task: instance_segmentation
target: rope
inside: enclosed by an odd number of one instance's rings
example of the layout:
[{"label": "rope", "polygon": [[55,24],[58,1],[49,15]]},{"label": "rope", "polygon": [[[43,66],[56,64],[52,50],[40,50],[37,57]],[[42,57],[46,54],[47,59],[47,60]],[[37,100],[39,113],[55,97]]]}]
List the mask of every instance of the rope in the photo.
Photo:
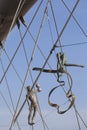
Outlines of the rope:
[{"label": "rope", "polygon": [[25,38],[26,34],[32,23],[37,14],[38,11],[43,1],[44,0],[42,0],[37,8],[37,10],[36,10],[30,23],[26,30],[26,31],[23,36],[14,54],[11,60],[10,61],[10,62],[7,68],[6,69],[6,70],[0,81],[0,83],[3,81],[4,77],[6,74],[9,68],[15,57],[15,56],[17,53],[21,45],[24,38]]},{"label": "rope", "polygon": [[[25,47],[23,40],[22,42],[23,42],[22,46],[23,44],[23,48],[26,60],[27,64],[28,67],[28,59]],[[32,83],[33,81],[33,77],[32,76],[30,68],[29,70],[30,75],[31,79]],[[22,34],[20,29],[19,27],[20,38],[22,38]],[[22,81],[22,83],[23,83],[23,82]]]},{"label": "rope", "polygon": [[[28,64],[28,68],[30,68],[30,65],[33,59],[35,50],[36,50],[37,45],[39,36],[42,28],[43,20],[44,22],[45,13],[44,13],[40,27],[37,37],[34,48],[32,52],[32,54],[29,65]],[[15,119],[16,120],[20,113],[24,105],[25,105],[26,99],[25,100],[22,106]],[[27,70],[27,72],[28,72],[28,71]]]},{"label": "rope", "polygon": [[[52,93],[55,89],[59,87],[59,86],[55,87],[51,90],[48,97],[48,101],[49,105],[54,107],[58,109],[58,113],[61,114],[62,114],[69,110],[73,105],[75,100],[75,96],[72,94],[71,93],[72,85],[73,83],[71,75],[66,71],[64,70],[60,71],[62,70],[53,70],[43,69],[43,73],[44,72],[51,73],[64,73],[69,77],[71,82],[69,86],[70,86],[69,90],[66,92],[65,90],[66,94],[67,99],[68,98],[72,98],[73,99],[69,101],[71,101],[71,103],[68,109],[64,111],[59,111],[59,106],[56,104],[51,103],[50,101],[50,97]],[[33,70],[37,70],[41,71],[42,69],[42,68],[33,68]],[[65,85],[63,84],[61,85],[60,86]],[[59,83],[59,80],[58,81]],[[61,81],[60,80],[60,82],[61,82]]]},{"label": "rope", "polygon": [[[6,77],[5,75],[5,79],[7,86],[8,92],[10,97],[13,109],[14,111],[14,106],[12,96],[10,90],[10,89],[7,78]],[[7,103],[3,95],[3,98],[5,102],[11,113],[13,115],[8,104]],[[4,67],[1,59],[0,61],[2,66],[3,72],[4,74]],[[21,130],[19,124],[17,120],[17,125],[19,129],[20,130]],[[1,93],[1,95],[2,95],[2,94]]]},{"label": "rope", "polygon": [[79,2],[80,1],[77,1],[71,13],[66,21],[66,22],[63,27],[58,38],[57,39],[52,48],[44,64],[42,67],[42,70],[41,70],[36,78],[35,82],[33,83],[32,88],[33,90],[33,88],[41,74],[45,66],[51,55],[53,51],[54,51],[57,44],[60,38],[66,27],[69,21],[72,16],[72,15],[74,12]]},{"label": "rope", "polygon": [[[37,47],[39,51],[44,59],[45,61],[46,59],[46,58],[44,54],[38,44]],[[28,29],[28,31],[34,42],[35,44],[35,40],[30,31]],[[47,62],[47,63],[50,69],[52,69],[52,68],[48,61]],[[55,74],[54,76],[57,78]]]},{"label": "rope", "polygon": [[[38,112],[40,115],[43,124],[43,129],[46,130],[46,128],[49,130],[49,129],[45,121],[44,120],[43,116],[42,116],[41,108],[40,109],[39,100],[38,100],[37,93],[34,94],[36,95],[37,101],[38,102],[38,108],[39,108],[39,111]],[[34,87],[34,91],[35,91],[35,87]],[[32,82],[33,83],[33,82]],[[46,127],[46,128],[45,127]]]},{"label": "rope", "polygon": [[[67,93],[67,95],[70,93],[72,86],[73,83],[71,75],[66,71],[64,70],[60,71],[62,70],[55,70],[43,69],[42,71],[42,68],[38,68],[36,67],[34,68],[33,69],[33,70],[40,71],[48,73],[65,73],[70,79],[71,83],[70,84],[70,88]],[[59,81],[58,80],[58,82],[59,82]],[[60,80],[60,82],[61,82],[61,81]]]},{"label": "rope", "polygon": [[[81,67],[85,67],[83,65],[71,64],[65,64],[65,66],[72,66]],[[81,129],[79,123],[78,117],[77,116],[77,120],[79,128],[80,129]],[[87,127],[83,120],[82,120],[85,126]],[[60,45],[60,47],[61,47],[61,46]],[[39,67],[39,69],[40,69],[40,68]],[[43,71],[43,70],[42,69],[42,71]],[[74,102],[73,101],[73,103],[74,103]],[[75,108],[74,107],[74,109],[75,109]],[[76,113],[76,115],[77,115],[77,114]]]},{"label": "rope", "polygon": [[[76,23],[85,36],[87,37],[87,35],[83,28],[81,26],[78,21],[75,17],[76,16],[72,15],[73,18]],[[70,9],[68,7],[64,1],[65,0],[62,0],[62,2],[68,11],[70,13],[71,13]]]},{"label": "rope", "polygon": [[[76,107],[74,103],[74,108],[76,115],[77,122],[78,124],[79,130],[81,130],[81,129],[78,117],[79,116],[86,128],[87,128],[87,127],[84,121],[80,115],[79,114],[77,110],[76,111]],[[85,36],[87,36],[85,32],[78,22],[74,16],[73,14],[72,16],[79,27]],[[72,66],[81,67],[85,67],[81,65],[69,64],[67,65],[67,64],[64,66]],[[70,13],[71,15],[71,12],[63,0],[62,1],[63,3],[67,9]],[[61,45],[60,46],[61,48]],[[68,81],[69,81],[69,80],[68,79]],[[70,84],[70,83],[69,82],[69,84]],[[55,105],[54,104],[54,106],[55,106]]]},{"label": "rope", "polygon": [[[23,47],[26,59],[27,63],[28,66],[28,58],[26,52],[26,50],[24,45],[23,43]],[[29,71],[32,82],[33,84],[33,79],[30,69]],[[16,121],[22,109],[19,111],[19,113],[16,117],[15,119]],[[30,130],[34,130],[34,126],[32,126],[34,125],[30,126]],[[21,39],[22,37],[20,30],[19,28],[20,35]],[[24,103],[25,104],[21,107],[24,108],[22,107],[26,104]]]},{"label": "rope", "polygon": [[[22,87],[18,101],[14,115],[10,128],[10,130],[12,129],[12,126],[16,115],[19,104],[22,94],[24,86],[25,83],[28,77],[28,75],[31,63],[33,59],[35,51],[37,46],[38,39],[37,37],[36,43],[33,49],[30,61],[28,65],[28,67],[25,77]],[[42,24],[41,22],[40,31],[38,32],[40,33],[42,25]],[[41,1],[40,5],[42,3]],[[39,36],[39,35],[38,33],[38,38]],[[25,101],[24,102],[26,102],[26,98]],[[43,23],[43,18],[42,21]],[[39,8],[38,7],[38,9],[39,9]],[[23,41],[23,40],[22,39],[22,41]],[[24,104],[25,103],[23,103],[23,104]]]},{"label": "rope", "polygon": [[[62,34],[70,19],[72,15],[71,13],[67,20],[60,34],[58,39],[56,41],[52,49],[51,50],[49,55],[48,55],[47,59],[44,64],[40,72],[35,81],[37,81],[40,75],[43,71],[44,66],[45,68],[46,63],[50,57],[52,53],[55,48],[56,45]],[[72,11],[72,13],[73,13],[78,3],[79,2],[77,2]],[[34,84],[32,87],[33,89]],[[35,85],[35,82],[34,83]]]},{"label": "rope", "polygon": [[[38,103],[39,111],[40,116],[42,120],[44,130],[46,130],[47,127],[47,130],[49,130],[49,129],[43,117],[39,103],[38,98],[37,99]],[[36,96],[37,97],[37,93]],[[45,127],[46,127],[46,128],[45,129]]]},{"label": "rope", "polygon": [[[67,44],[62,45],[62,49],[64,47],[76,46],[79,45],[77,46],[83,45],[87,45],[87,42],[79,42],[79,43]],[[61,46],[56,46],[59,47]]]},{"label": "rope", "polygon": [[[50,4],[52,13],[55,26],[57,34],[58,37],[59,35],[59,34],[57,25],[55,16],[54,11],[51,0],[50,0]],[[62,52],[61,42],[59,38],[59,42],[61,51]]]},{"label": "rope", "polygon": [[60,109],[60,105],[56,104],[51,102],[50,99],[51,95],[55,89],[59,88],[61,85],[58,86],[54,87],[49,93],[48,97],[48,101],[49,105],[56,108],[58,113],[60,114],[64,114],[66,112],[74,105],[75,97],[73,94],[69,96],[68,97],[66,92],[66,97],[70,100],[70,104],[66,110],[62,111],[60,111],[59,107]]},{"label": "rope", "polygon": [[[5,98],[1,91],[0,90],[0,95],[1,95],[5,103],[11,114],[13,117],[13,114]],[[21,130],[20,126],[19,125],[18,121],[17,120],[17,125],[19,130]]]},{"label": "rope", "polygon": [[87,126],[83,119],[79,113],[76,108],[76,106],[74,106],[75,108],[75,110],[81,120],[86,128],[87,128]]},{"label": "rope", "polygon": [[16,11],[13,18],[9,31],[7,36],[5,40],[6,40],[8,36],[14,25],[16,19],[24,4],[26,0],[20,0]]},{"label": "rope", "polygon": [[0,94],[4,101],[10,112],[13,117],[13,114],[5,98],[2,92],[0,90]]},{"label": "rope", "polygon": [[[45,130],[45,124],[47,128],[49,130],[49,129],[46,124],[43,118],[42,114],[39,103],[38,98],[36,93],[37,101],[38,101],[39,113],[41,117],[44,129]],[[38,45],[37,46],[41,53],[44,58],[44,55]],[[34,41],[35,43],[35,41],[31,33],[29,32],[31,31],[28,31]],[[32,82],[33,84],[33,79],[31,73],[30,74]],[[34,89],[35,91],[35,88]]]},{"label": "rope", "polygon": [[[50,5],[50,0],[49,1],[49,3],[46,8],[46,12],[48,23],[50,33],[51,37],[52,43],[54,43],[52,31],[49,18],[48,6]],[[55,55],[56,53],[54,49]]]},{"label": "rope", "polygon": [[[74,108],[76,114],[77,122],[78,122],[79,130],[81,130],[81,128],[80,128],[79,120],[78,120],[78,115],[84,124],[87,127],[85,124],[81,116],[79,114],[78,111]],[[25,47],[24,46],[23,40],[21,41],[23,45],[24,51],[25,53],[26,60],[28,64],[27,54],[26,56]],[[53,47],[50,53],[51,56],[51,53],[55,50],[56,44]],[[36,83],[36,79],[35,82],[33,84],[32,88],[34,87],[34,85]],[[41,70],[40,71],[42,71],[43,73],[44,69],[41,68]],[[57,40],[57,42],[60,41],[60,38],[59,38],[59,40]],[[3,78],[5,77],[6,73],[8,73],[6,72]],[[61,37],[62,34],[60,33],[61,35],[58,36]],[[44,68],[44,66],[47,64],[44,64],[43,68]],[[32,130],[34,129],[32,125]],[[48,60],[45,58],[45,61]],[[79,66],[79,67],[83,67],[83,66]],[[40,47],[37,45],[38,48]],[[72,17],[75,17],[72,15]],[[30,72],[30,75],[31,75],[31,72]],[[37,81],[39,77],[37,78]],[[3,79],[1,80],[1,83]],[[23,38],[21,37],[21,39]],[[60,46],[62,48],[61,45]],[[71,11],[70,14],[71,14]],[[59,112],[62,113],[62,112]],[[56,25],[56,23],[55,24]],[[48,63],[48,61],[47,62]],[[66,65],[66,66],[68,66]],[[31,79],[33,79],[31,78]],[[22,108],[24,108],[22,107]],[[20,112],[19,113],[20,114]],[[52,3],[51,3],[52,4]],[[54,17],[55,18],[55,17]],[[29,31],[29,30],[28,30]],[[84,33],[84,32],[83,32]],[[22,36],[22,35],[21,35]],[[39,37],[39,36],[38,36]],[[37,40],[38,41],[38,40]],[[36,42],[36,41],[35,41]],[[56,42],[55,43],[56,43]],[[33,56],[34,57],[34,56]],[[50,57],[50,56],[49,57]],[[49,58],[48,58],[49,59]],[[45,62],[46,63],[46,62]],[[11,64],[12,64],[12,63]],[[71,65],[72,66],[72,65]],[[8,71],[8,70],[7,70]],[[30,71],[30,70],[29,70]],[[56,72],[55,72],[56,73]],[[40,74],[40,73],[39,73]],[[38,75],[39,76],[39,75]],[[23,82],[22,82],[23,83]],[[22,109],[21,109],[22,110]],[[16,118],[17,119],[17,118]]]},{"label": "rope", "polygon": [[17,48],[11,60],[10,61],[10,62],[5,71],[3,76],[2,77],[0,81],[0,84],[2,82],[9,68],[12,63],[12,62],[14,59],[17,53],[17,52],[19,49],[22,43],[21,41]]},{"label": "rope", "polygon": [[[77,65],[73,65],[75,66],[82,67],[84,67],[79,65],[80,66]],[[72,64],[71,66],[73,66]],[[42,70],[43,72],[43,69]]]},{"label": "rope", "polygon": [[74,108],[76,117],[79,130],[81,130],[80,124],[78,116],[76,109],[76,106],[74,104]]},{"label": "rope", "polygon": [[[28,66],[28,59],[25,47],[24,42],[23,40],[22,42],[23,48],[25,56],[25,58]],[[22,39],[22,34],[20,29],[19,27],[20,38]]]},{"label": "rope", "polygon": [[[6,41],[7,38],[9,34],[12,29],[14,24],[17,17],[18,11],[19,13],[21,9],[24,4],[25,0],[24,1],[22,0],[20,0],[16,11],[13,18],[11,25],[9,29],[8,35],[6,37],[4,41]],[[3,51],[1,51],[0,56],[1,58],[1,56],[3,52]],[[21,2],[23,1],[23,3]],[[2,49],[4,50],[4,48]],[[3,44],[4,44],[4,43],[3,42]]]},{"label": "rope", "polygon": [[48,129],[46,130],[50,130],[49,129],[42,115],[42,113],[39,105],[39,113],[42,120],[43,125],[44,129],[44,130]]},{"label": "rope", "polygon": [[[20,76],[13,63],[11,63],[12,66],[17,76],[21,83],[23,83],[23,82]],[[10,60],[11,62],[10,58],[5,49],[4,50],[4,51],[10,63]]]}]

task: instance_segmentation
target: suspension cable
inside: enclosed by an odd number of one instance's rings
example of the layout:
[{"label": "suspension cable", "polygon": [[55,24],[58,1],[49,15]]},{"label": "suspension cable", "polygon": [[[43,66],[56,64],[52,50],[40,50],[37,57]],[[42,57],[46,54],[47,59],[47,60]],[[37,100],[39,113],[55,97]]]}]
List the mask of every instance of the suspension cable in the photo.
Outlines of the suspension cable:
[{"label": "suspension cable", "polygon": [[61,36],[67,25],[69,21],[72,16],[72,15],[74,12],[79,2],[80,1],[77,1],[73,9],[66,22],[61,32],[54,45],[50,52],[50,53],[47,58],[42,68],[42,69],[38,75],[32,87],[32,90],[37,81],[43,70],[46,64],[52,53],[55,49],[55,47],[57,44],[57,43],[59,40]]},{"label": "suspension cable", "polygon": [[[13,112],[14,110],[14,105],[12,97],[10,90],[10,89],[7,78],[6,77],[5,75],[5,79],[7,86],[8,91],[11,101],[12,106],[13,108]],[[7,103],[3,95],[3,98],[5,102],[11,113],[13,115],[10,109],[10,107]],[[4,68],[2,60],[0,58],[1,66],[2,64],[3,74],[4,72]],[[18,122],[17,120],[17,125],[19,129],[20,130],[20,127]],[[1,95],[2,95],[2,94],[1,93]]]},{"label": "suspension cable", "polygon": [[[44,21],[45,15],[46,12],[44,10],[44,15],[43,15],[40,27],[37,37],[35,43],[34,49],[33,49],[31,57],[30,62],[28,66],[30,69],[30,65],[33,59],[35,50],[36,50],[37,45],[39,37],[41,32],[42,26]],[[22,109],[24,105],[23,105],[20,110]],[[17,115],[16,117],[17,120]],[[26,102],[25,100],[24,102]],[[18,115],[20,114],[16,114]],[[48,2],[47,3],[48,5]],[[45,7],[45,9],[46,9],[46,8]],[[24,104],[24,103],[23,102],[23,104]]]},{"label": "suspension cable", "polygon": [[[57,34],[58,37],[59,35],[58,29],[55,16],[54,11],[52,4],[52,1],[50,0],[50,4],[52,13],[55,26]],[[62,48],[61,45],[62,47],[61,43],[60,38],[59,41],[61,51],[62,53]]]},{"label": "suspension cable", "polygon": [[[75,112],[77,112],[76,115],[77,120],[79,128],[79,130],[81,129],[79,123],[78,116],[79,116],[77,111],[76,111],[75,107],[75,103],[74,106]],[[85,126],[86,126],[86,125],[82,118],[81,119],[83,122]],[[79,1],[78,0],[78,2],[79,2]],[[82,65],[82,67],[83,67],[83,66]],[[43,69],[42,70],[43,72]],[[80,115],[80,117],[81,117],[81,116]]]},{"label": "suspension cable", "polygon": [[52,48],[44,64],[42,67],[42,69],[39,73],[34,82],[32,86],[32,90],[33,88],[41,74],[43,70],[43,69],[45,66],[51,55],[53,51],[54,51],[57,44],[60,38],[66,27],[72,16],[72,15],[74,12],[79,2],[79,0],[78,0],[75,5],[74,8],[73,8],[71,13],[66,21],[66,22],[63,27],[58,38],[57,39]]},{"label": "suspension cable", "polygon": [[30,66],[32,62],[34,55],[37,45],[39,36],[42,28],[42,24],[44,20],[44,16],[46,15],[43,15],[43,16],[40,28],[36,41],[36,43],[33,49],[30,61],[28,65],[28,67],[25,77],[24,82],[22,86],[22,87],[18,101],[14,115],[10,128],[10,130],[12,129],[12,127],[16,113],[17,113],[18,106],[21,98],[24,86],[25,83],[28,77],[28,73],[29,73]]},{"label": "suspension cable", "polygon": [[[60,38],[64,30],[64,29],[63,29],[60,34],[58,39],[56,41],[51,51],[50,50],[50,55],[49,53],[47,60],[45,57],[45,62],[42,68],[42,69],[36,79],[35,82],[33,82],[32,90],[34,87],[34,86],[36,83],[39,77],[42,72],[44,67],[45,67],[46,63],[48,63],[48,59],[49,59],[52,53],[55,49],[56,46],[59,40],[60,43]],[[79,130],[81,130],[81,128],[79,122],[78,115],[82,121],[86,127],[87,127],[82,118],[78,112],[75,108],[75,103],[74,105],[74,109],[76,114],[77,122],[78,122]],[[21,34],[21,41],[23,45],[24,50],[27,63],[28,63],[27,54],[26,56],[26,54],[24,45],[23,40],[24,39]],[[74,10],[73,8],[72,13],[70,10],[70,15],[72,15],[73,18],[76,19],[73,14]],[[5,77],[6,74],[8,70],[4,72],[6,73],[5,74],[2,78],[0,84],[2,82]],[[64,28],[67,26],[67,21],[65,25],[64,24],[65,27]],[[12,63],[13,59],[12,58],[11,64],[14,65]],[[14,120],[14,118],[16,114],[14,114],[13,118]],[[31,58],[31,60],[33,56],[34,58],[34,55],[32,55]],[[30,71],[30,68],[28,68],[28,71]],[[67,18],[68,23],[69,22],[70,18],[69,19],[69,21]],[[36,46],[39,48],[39,47],[37,44]],[[32,126],[32,130],[34,129]],[[37,39],[35,42],[35,44],[37,40],[38,41]],[[76,24],[78,22],[77,20]],[[29,31],[29,30],[30,29],[26,30]],[[60,46],[62,49],[61,45]],[[25,77],[27,77],[26,75]],[[11,128],[9,129],[11,130]],[[64,0],[62,0],[62,1],[63,1]],[[78,2],[79,2],[79,1],[78,0]],[[78,3],[77,2],[77,4],[78,4]],[[70,17],[71,17],[72,16],[70,16]],[[55,24],[56,26],[56,23]],[[78,25],[79,27],[79,24]],[[42,26],[42,25],[41,24],[41,26]],[[81,27],[80,28],[81,30]],[[84,32],[83,31],[83,33],[84,33]],[[24,37],[25,37],[25,36],[24,35]],[[39,36],[38,35],[38,37],[39,37]],[[38,42],[37,41],[37,43],[38,43]],[[36,47],[35,48],[36,50]],[[35,50],[34,51],[35,53]],[[15,57],[15,56],[14,55],[14,57]],[[31,61],[32,63],[32,60]],[[30,64],[28,64],[28,65],[29,65]],[[9,66],[10,68],[10,65]],[[9,68],[8,67],[8,69],[9,69]],[[22,82],[23,84],[23,81]],[[26,81],[25,80],[25,82],[26,82]],[[24,84],[25,84],[25,83],[24,82]],[[15,111],[15,113],[16,113],[16,112]]]},{"label": "suspension cable", "polygon": [[[23,6],[25,2],[25,0],[24,1],[22,0],[20,0],[18,6],[14,15],[13,18],[11,25],[9,29],[9,31],[4,41],[5,42],[9,34],[12,29],[16,19],[18,14],[21,10],[21,9]],[[3,51],[1,51],[0,56],[1,58],[1,56],[3,52]],[[23,1],[23,3],[21,2]],[[4,48],[2,49],[4,50]],[[3,44],[4,44],[4,43],[3,42]]]},{"label": "suspension cable", "polygon": [[[21,83],[23,83],[23,82],[20,76],[13,63],[11,63],[12,66],[17,76]],[[10,58],[5,49],[4,50],[4,51],[10,63],[10,60],[11,62]]]},{"label": "suspension cable", "polygon": [[[44,59],[45,61],[46,59],[46,58],[43,52],[39,46],[38,44],[37,47],[41,54]],[[30,31],[29,29],[28,31],[35,44],[35,40],[33,36]],[[52,69],[52,68],[48,61],[47,62],[47,63],[50,69]],[[54,76],[57,78],[57,76],[55,74]]]},{"label": "suspension cable", "polygon": [[[45,130],[45,124],[48,130],[50,129],[48,128],[47,125],[44,120],[42,114],[39,103],[37,95],[37,93],[35,93],[35,94],[37,98],[39,109],[39,113],[41,117],[43,123],[44,129]],[[28,65],[28,60],[25,48],[24,47],[25,46],[23,46],[25,54],[27,63]],[[33,85],[33,81],[34,81],[30,70],[29,70],[32,83]],[[34,129],[33,125],[32,127],[31,125],[32,129],[33,130]],[[34,39],[34,41],[36,45],[36,41]],[[22,36],[21,33],[20,31],[20,36]],[[37,47],[39,47],[38,44]],[[24,44],[23,43],[23,45],[24,45]],[[35,88],[35,87],[34,86],[34,88]],[[35,92],[35,89],[34,90]]]},{"label": "suspension cable", "polygon": [[79,123],[78,112],[77,114],[75,103],[74,105],[74,109],[76,117],[79,130],[81,130],[80,121]]},{"label": "suspension cable", "polygon": [[8,36],[14,25],[16,19],[23,6],[25,2],[25,0],[20,0],[17,8],[12,21],[8,34],[5,40],[6,40]]},{"label": "suspension cable", "polygon": [[[77,122],[78,122],[79,130],[81,129],[79,124],[78,115],[80,117],[85,126],[87,127],[81,116],[78,114],[78,111],[76,111],[75,106],[74,107],[76,113]],[[80,67],[83,67],[83,66],[80,66]],[[42,71],[43,71],[43,70]],[[75,105],[75,104],[74,104]]]},{"label": "suspension cable", "polygon": [[[85,126],[86,127],[87,127],[81,116],[79,115],[77,110],[76,109],[75,103],[74,106],[73,105],[75,112],[77,121],[79,129],[80,130],[81,130],[80,124],[79,121],[78,116],[80,116],[82,121]],[[72,16],[79,27],[85,36],[87,36],[85,32],[76,19],[72,13]],[[62,1],[63,3],[67,9],[70,13],[71,15],[71,12],[68,7],[63,0]],[[68,81],[69,85],[70,83],[68,76],[67,75]],[[62,49],[61,45],[60,46]],[[83,66],[82,65],[82,67],[83,67]],[[64,90],[64,92],[65,92],[65,91]],[[71,93],[72,93],[72,92],[71,91]]]},{"label": "suspension cable", "polygon": [[10,108],[2,92],[0,90],[0,94],[4,101],[10,112],[13,117],[13,115],[12,110]]},{"label": "suspension cable", "polygon": [[3,81],[4,77],[6,74],[9,68],[15,57],[15,56],[19,49],[21,45],[24,38],[25,38],[26,34],[32,23],[38,12],[38,11],[40,8],[42,4],[43,0],[42,0],[36,10],[34,14],[30,23],[23,36],[14,54],[11,60],[10,61],[10,62],[5,71],[5,72],[0,81],[0,83]]},{"label": "suspension cable", "polygon": [[[73,18],[76,23],[85,36],[87,37],[87,35],[83,28],[81,26],[78,21],[75,17],[76,16],[72,15]],[[70,13],[71,13],[70,9],[68,7],[64,1],[65,0],[62,0],[62,2],[68,11]]]}]

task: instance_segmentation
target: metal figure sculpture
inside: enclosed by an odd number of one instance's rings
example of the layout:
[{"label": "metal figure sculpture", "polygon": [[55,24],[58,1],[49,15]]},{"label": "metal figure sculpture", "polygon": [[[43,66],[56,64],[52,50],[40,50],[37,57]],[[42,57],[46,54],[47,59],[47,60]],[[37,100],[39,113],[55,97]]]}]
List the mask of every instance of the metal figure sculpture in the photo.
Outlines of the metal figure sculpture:
[{"label": "metal figure sculpture", "polygon": [[34,67],[33,70],[40,71],[48,73],[56,73],[58,78],[57,81],[60,83],[64,83],[64,81],[61,81],[60,78],[62,75],[63,74],[65,73],[66,74],[70,77],[71,80],[71,76],[70,75],[65,68],[67,66],[79,67],[83,67],[81,68],[85,67],[82,65],[74,64],[70,64],[66,62],[66,58],[65,53],[61,52],[60,52],[56,54],[57,60],[57,69],[55,70],[44,69],[42,68]]},{"label": "metal figure sculpture", "polygon": [[[61,52],[60,52],[56,54],[57,60],[57,69],[56,70],[52,70],[41,68],[36,68],[38,67],[33,68],[33,70],[42,71],[42,72],[51,73],[56,73],[57,75],[57,80],[60,85],[56,87],[55,87],[52,89],[51,90],[49,93],[48,97],[48,101],[49,105],[56,108],[58,113],[61,114],[62,114],[68,111],[74,104],[75,98],[74,94],[72,94],[72,87],[73,81],[71,75],[67,72],[66,67],[67,66],[83,67],[85,66],[82,65],[72,64],[68,64],[66,60],[66,56],[65,53]],[[59,87],[65,86],[65,81],[63,81],[59,78],[64,74],[66,74],[68,78],[69,84],[69,88],[67,92],[66,91],[66,96],[70,102],[70,104],[66,110],[62,111],[60,109],[60,105],[53,103],[50,101],[50,97],[51,95],[54,91],[56,89]]]},{"label": "metal figure sculpture", "polygon": [[[32,89],[29,85],[27,88],[27,93],[26,97],[29,108],[29,112],[30,110],[28,117],[28,124],[32,125],[36,124],[34,122],[35,118],[38,108],[38,103],[36,95],[34,90],[32,90]],[[37,83],[36,88],[37,86],[37,91],[40,92],[41,92],[41,89],[39,85]]]}]

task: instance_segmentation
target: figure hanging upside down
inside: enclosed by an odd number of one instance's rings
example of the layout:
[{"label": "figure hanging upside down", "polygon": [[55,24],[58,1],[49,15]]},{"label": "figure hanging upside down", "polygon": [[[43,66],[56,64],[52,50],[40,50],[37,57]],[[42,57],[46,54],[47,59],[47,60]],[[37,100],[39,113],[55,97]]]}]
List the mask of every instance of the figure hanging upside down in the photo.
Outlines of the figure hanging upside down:
[{"label": "figure hanging upside down", "polygon": [[[29,108],[29,112],[30,110],[28,117],[28,124],[33,125],[35,124],[34,121],[36,114],[36,113],[38,109],[38,103],[37,98],[35,94],[34,90],[32,90],[32,89],[29,85],[27,88],[27,96],[26,94],[27,101]],[[41,89],[39,85],[37,83],[36,88],[37,86],[37,91],[40,92],[41,92]]]}]

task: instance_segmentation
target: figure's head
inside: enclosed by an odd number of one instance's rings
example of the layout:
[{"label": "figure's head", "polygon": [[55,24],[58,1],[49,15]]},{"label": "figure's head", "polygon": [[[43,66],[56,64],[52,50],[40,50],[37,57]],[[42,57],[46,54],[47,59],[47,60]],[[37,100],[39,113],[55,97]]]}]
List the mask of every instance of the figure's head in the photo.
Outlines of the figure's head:
[{"label": "figure's head", "polygon": [[27,86],[26,89],[27,87],[27,91],[31,91],[31,86]]}]

